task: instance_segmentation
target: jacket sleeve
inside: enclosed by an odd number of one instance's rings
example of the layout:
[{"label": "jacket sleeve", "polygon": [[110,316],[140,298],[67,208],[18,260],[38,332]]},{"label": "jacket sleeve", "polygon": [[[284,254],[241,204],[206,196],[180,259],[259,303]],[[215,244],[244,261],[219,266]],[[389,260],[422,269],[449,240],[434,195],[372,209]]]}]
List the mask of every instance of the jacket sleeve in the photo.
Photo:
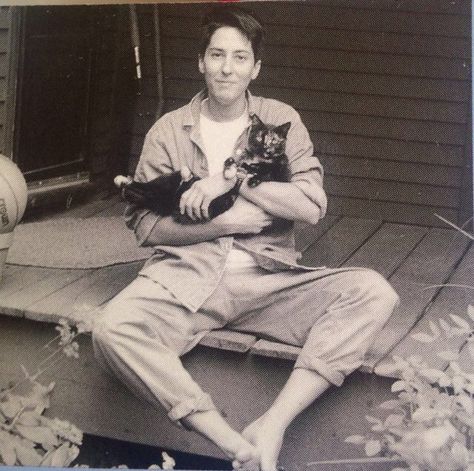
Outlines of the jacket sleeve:
[{"label": "jacket sleeve", "polygon": [[[134,176],[134,180],[140,182],[147,182],[156,178],[161,175],[173,172],[170,159],[164,140],[166,136],[166,131],[162,118],[150,129],[146,136],[140,158]],[[149,210],[137,207],[136,205],[129,203],[126,207],[124,213],[125,222],[128,228],[134,231],[138,242],[142,246],[146,245],[147,240],[155,225],[163,217]]]},{"label": "jacket sleeve", "polygon": [[323,218],[327,209],[327,198],[323,188],[323,168],[318,158],[314,154],[314,149],[308,132],[299,115],[295,110],[291,109],[291,126],[287,136],[286,151],[289,161],[291,177],[290,181],[300,188],[306,196],[320,208],[321,214]]}]

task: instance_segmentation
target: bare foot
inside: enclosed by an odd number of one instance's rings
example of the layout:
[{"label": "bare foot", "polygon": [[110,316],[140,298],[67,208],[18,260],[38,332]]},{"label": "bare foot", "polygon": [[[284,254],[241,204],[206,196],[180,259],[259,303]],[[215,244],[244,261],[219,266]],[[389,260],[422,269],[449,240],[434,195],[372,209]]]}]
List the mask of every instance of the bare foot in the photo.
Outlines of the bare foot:
[{"label": "bare foot", "polygon": [[249,444],[248,447],[243,447],[238,451],[234,454],[232,464],[234,470],[245,471],[260,471],[259,461],[260,461],[258,452],[255,446]]},{"label": "bare foot", "polygon": [[281,449],[285,430],[279,425],[264,415],[259,418],[247,426],[242,433],[242,436],[256,448],[260,457],[260,467],[261,471],[277,471],[278,468],[277,463]]}]

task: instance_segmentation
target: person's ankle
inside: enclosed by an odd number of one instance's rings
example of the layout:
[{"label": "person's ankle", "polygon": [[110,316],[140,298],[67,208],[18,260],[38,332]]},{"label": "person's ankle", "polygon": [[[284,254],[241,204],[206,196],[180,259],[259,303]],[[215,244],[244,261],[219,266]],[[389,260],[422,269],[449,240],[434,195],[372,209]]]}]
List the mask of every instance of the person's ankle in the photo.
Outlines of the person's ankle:
[{"label": "person's ankle", "polygon": [[284,418],[284,415],[277,410],[273,410],[269,409],[265,414],[261,416],[261,425],[272,428],[274,430],[279,430],[283,434],[290,423]]}]

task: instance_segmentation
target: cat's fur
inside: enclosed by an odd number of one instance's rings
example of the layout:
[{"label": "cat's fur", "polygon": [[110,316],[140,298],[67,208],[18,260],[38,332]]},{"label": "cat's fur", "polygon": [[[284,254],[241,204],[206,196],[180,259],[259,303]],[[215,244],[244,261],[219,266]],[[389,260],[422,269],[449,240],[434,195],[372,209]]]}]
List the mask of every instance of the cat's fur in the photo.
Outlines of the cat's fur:
[{"label": "cat's fur", "polygon": [[[224,165],[225,171],[235,165],[243,169],[252,175],[248,180],[249,186],[254,187],[264,181],[289,181],[288,159],[285,153],[286,136],[291,125],[290,121],[279,126],[265,124],[254,114],[251,118],[252,122],[249,133],[248,146],[237,162],[232,158],[227,159]],[[190,188],[199,178],[193,175],[188,179],[183,178],[182,172],[178,171],[170,174],[160,176],[148,182],[138,182],[116,178],[116,185],[122,188],[122,196],[128,201],[137,205],[151,210],[162,216],[173,215],[174,219],[182,223],[191,222],[189,218],[180,214],[179,209],[179,202],[182,194]],[[228,192],[214,199],[209,206],[209,217],[213,218],[226,211],[233,205],[238,195],[239,188],[236,186]]]}]

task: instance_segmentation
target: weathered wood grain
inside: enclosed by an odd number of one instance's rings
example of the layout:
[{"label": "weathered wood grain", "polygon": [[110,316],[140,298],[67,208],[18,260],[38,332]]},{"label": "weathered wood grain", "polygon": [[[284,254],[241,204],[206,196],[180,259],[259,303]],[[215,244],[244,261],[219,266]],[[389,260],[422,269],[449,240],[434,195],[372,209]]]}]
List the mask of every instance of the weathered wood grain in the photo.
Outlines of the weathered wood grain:
[{"label": "weathered wood grain", "polygon": [[[92,270],[62,269],[34,269],[37,267],[29,267],[26,273],[32,272],[32,277],[37,279],[34,282],[30,282],[14,292],[7,296],[0,298],[0,312],[5,314],[22,316],[26,314],[29,306],[43,299],[79,279],[86,277]],[[43,277],[39,278],[33,275],[42,273]],[[18,277],[18,284],[22,283],[22,279]],[[17,276],[21,273],[20,271]]]},{"label": "weathered wood grain", "polygon": [[[320,27],[338,30],[363,31],[388,31],[406,34],[463,37],[468,37],[470,33],[469,24],[469,15],[457,15],[443,14],[446,8],[440,11],[432,10],[424,3],[426,10],[410,11],[410,5],[405,8],[409,11],[397,10],[397,4],[391,4],[388,9],[369,8],[370,14],[367,13],[367,2],[364,8],[345,8],[341,6],[320,6],[303,2],[287,2],[282,9],[274,8],[270,9],[254,1],[252,6],[256,13],[265,19],[265,24],[288,25],[307,27]],[[204,7],[193,4],[184,5],[177,4],[173,5],[163,5],[163,10],[164,15],[182,16],[194,18],[200,18]]]},{"label": "weathered wood grain", "polygon": [[301,351],[301,347],[292,346],[260,339],[253,345],[251,349],[251,353],[256,355],[269,357],[295,361]]},{"label": "weathered wood grain", "polygon": [[403,339],[423,315],[427,307],[435,297],[439,290],[425,290],[427,286],[444,283],[448,280],[451,273],[466,251],[468,244],[466,238],[462,238],[454,231],[450,230],[433,228],[429,232],[390,278],[390,282],[401,298],[400,306],[395,311],[367,354],[364,363],[366,368],[373,368],[380,362],[385,355]]},{"label": "weathered wood grain", "polygon": [[112,197],[103,195],[100,195],[89,201],[85,204],[82,204],[66,210],[55,213],[51,215],[48,215],[48,219],[59,219],[67,217],[82,218],[86,218],[94,216],[110,207],[115,205],[119,200],[117,195]]},{"label": "weathered wood grain", "polygon": [[56,322],[62,318],[77,320],[88,319],[96,314],[95,309],[109,300],[134,280],[144,261],[110,266],[90,271],[87,275],[80,278],[57,291],[45,296],[37,302],[29,305],[25,312],[27,318],[52,322]]},{"label": "weathered wood grain", "polygon": [[[434,343],[424,343],[417,341],[410,335],[421,332],[433,335],[430,326],[431,321],[443,332],[438,319],[445,319],[450,325],[454,325],[448,314],[454,314],[466,318],[466,312],[469,304],[474,304],[474,245],[471,246],[459,265],[446,282],[446,286],[442,288],[433,303],[428,307],[427,311],[412,330],[393,350],[390,356],[395,355],[405,358],[414,354],[421,355],[432,368],[445,369],[449,363],[437,356],[437,352],[449,350],[459,352],[466,342],[466,336],[456,336],[448,338],[442,333]],[[376,366],[376,372],[392,360],[385,359]],[[427,289],[427,293],[433,293],[440,289],[440,286]],[[472,290],[466,286],[472,286]]]},{"label": "weathered wood grain", "polygon": [[339,196],[349,198],[361,198],[369,200],[390,201],[407,204],[426,206],[453,208],[458,208],[460,199],[460,189],[451,187],[442,187],[415,183],[407,183],[400,181],[393,181],[381,180],[370,178],[364,178],[334,175],[327,173],[325,179],[325,190],[329,195],[336,194]]},{"label": "weathered wood grain", "polygon": [[319,266],[338,267],[350,257],[361,245],[365,241],[376,231],[381,224],[381,221],[344,217],[323,234],[316,243],[312,245],[304,252],[301,263],[310,266]]},{"label": "weathered wood grain", "polygon": [[[456,57],[468,59],[469,44],[466,38],[448,37],[418,36],[415,42],[409,35],[402,35],[390,32],[333,30],[330,36],[324,28],[297,28],[285,25],[276,25],[268,24],[266,28],[266,44],[277,46],[283,42],[287,46],[310,47],[316,47],[324,49],[333,48],[335,43],[340,50],[352,50],[360,52],[374,52],[392,54],[408,54],[416,56],[423,56]],[[170,37],[199,39],[200,35],[199,23],[193,18],[166,16],[163,22],[163,35]]]},{"label": "weathered wood grain", "polygon": [[[281,87],[282,82],[288,88],[295,88],[307,90],[323,90],[339,92],[411,98],[457,101],[467,102],[469,98],[469,90],[467,82],[462,81],[424,77],[391,76],[360,72],[356,74],[341,70],[326,70],[302,69],[265,64],[261,74],[254,84]],[[164,71],[167,77],[172,80],[193,80],[202,83],[202,79],[199,74],[194,58],[178,58],[164,55],[163,59]]]},{"label": "weathered wood grain", "polygon": [[[467,122],[467,108],[462,102],[440,102],[420,99],[374,95],[368,93],[350,94],[336,91],[314,90],[308,88],[303,90],[290,87],[279,87],[265,84],[264,79],[252,84],[252,90],[254,94],[273,98],[288,103],[300,110],[316,110],[361,115],[382,116],[402,119],[443,122],[463,123]],[[178,79],[170,81],[167,89],[169,96],[186,99],[194,95],[203,83],[196,76],[195,80]]]},{"label": "weathered wood grain", "polygon": [[297,251],[304,252],[307,248],[313,244],[328,230],[342,217],[340,216],[333,216],[327,215],[315,225],[307,224],[295,224],[295,245]]},{"label": "weathered wood grain", "polygon": [[244,353],[248,351],[257,340],[255,336],[227,330],[214,330],[207,334],[199,343],[202,347],[203,346]]},{"label": "weathered wood grain", "polygon": [[435,217],[435,214],[439,214],[450,220],[454,221],[458,218],[458,213],[455,209],[449,208],[437,207],[413,206],[408,204],[385,201],[377,201],[365,199],[357,199],[340,197],[335,195],[330,195],[328,209],[328,214],[339,214],[351,217],[357,217],[362,214],[368,218],[378,219],[395,223],[400,223],[417,225],[445,227],[445,225]]},{"label": "weathered wood grain", "polygon": [[404,225],[398,224],[384,223],[377,232],[360,247],[342,266],[361,266],[374,269],[388,279],[422,239],[428,231],[428,228]]}]

